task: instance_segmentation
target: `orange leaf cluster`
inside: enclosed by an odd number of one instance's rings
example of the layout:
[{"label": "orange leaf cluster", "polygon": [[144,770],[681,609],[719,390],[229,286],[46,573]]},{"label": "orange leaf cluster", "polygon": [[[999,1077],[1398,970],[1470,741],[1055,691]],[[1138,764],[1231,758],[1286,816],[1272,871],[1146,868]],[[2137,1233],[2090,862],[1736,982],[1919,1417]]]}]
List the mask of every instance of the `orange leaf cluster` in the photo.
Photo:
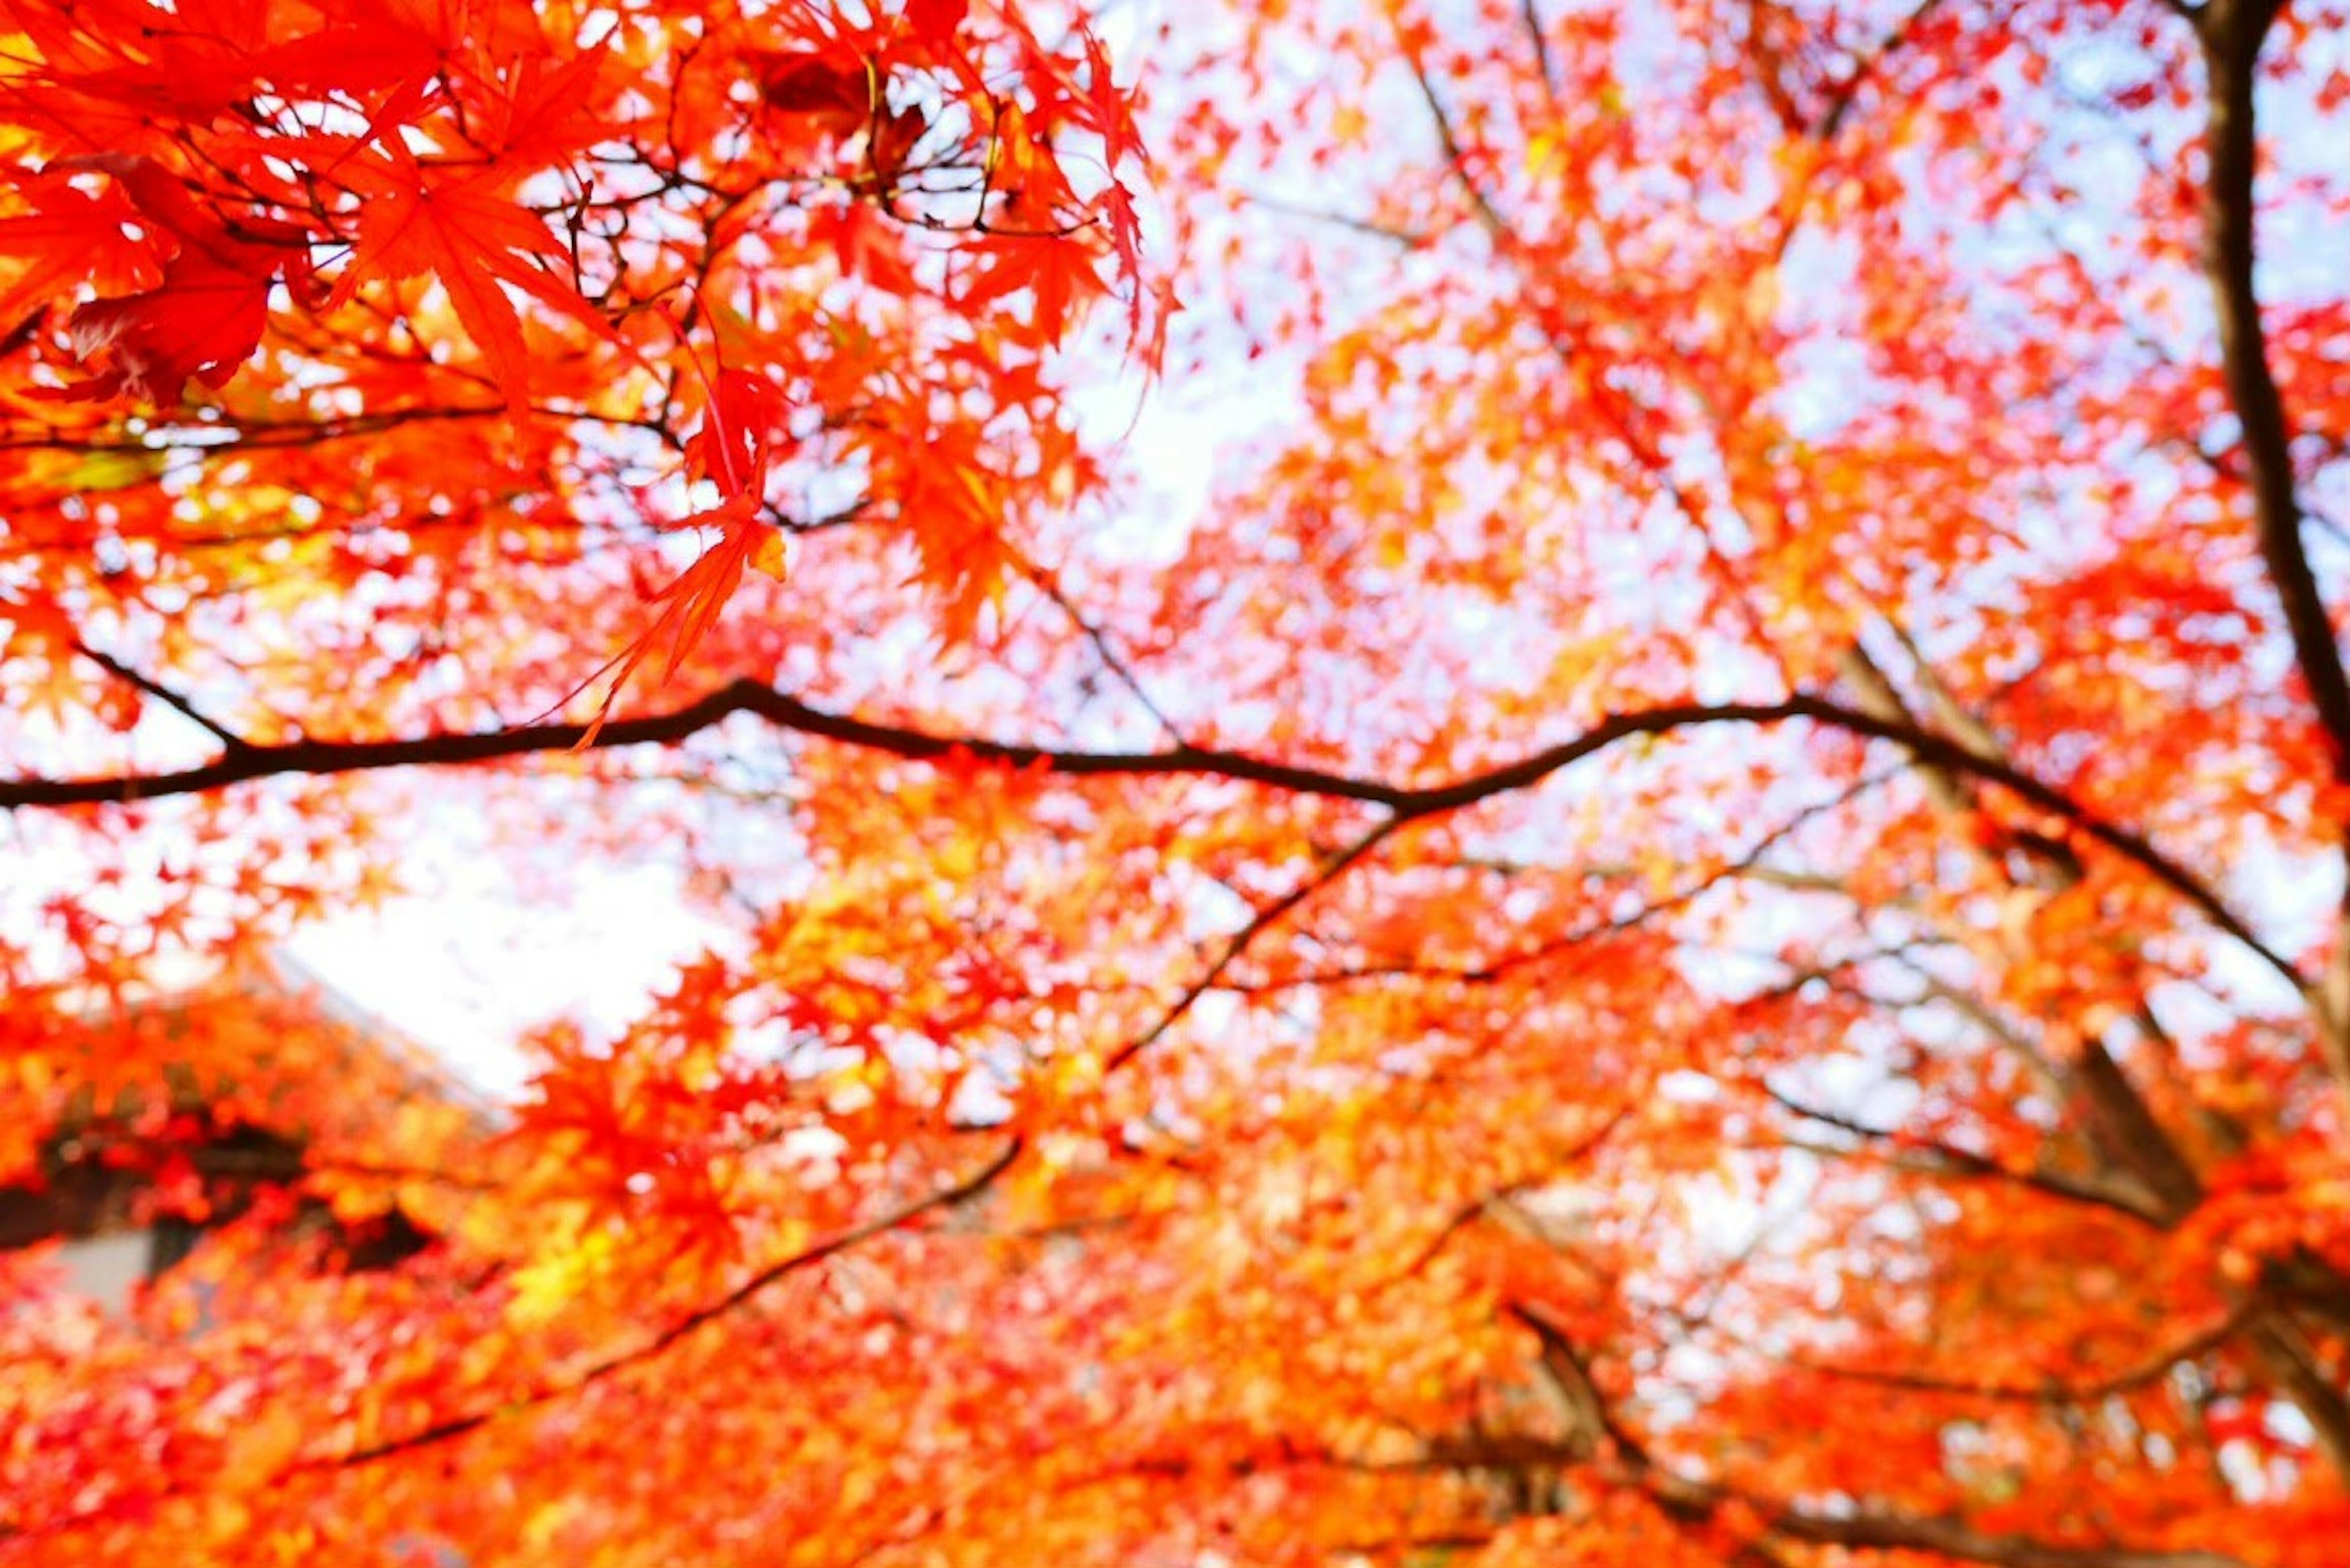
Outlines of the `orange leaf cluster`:
[{"label": "orange leaf cluster", "polygon": [[[857,1564],[2337,1568],[2350,1537],[2350,688],[2338,633],[2350,596],[2350,297],[2324,245],[2350,224],[2342,0],[1319,0],[1184,5],[472,0],[0,0],[0,1563]],[[493,985],[534,1016],[517,1103],[476,1107],[264,956],[386,903],[446,925],[380,955],[408,998]],[[690,952],[632,1012],[527,992],[532,937],[577,896],[651,878],[681,900],[619,945]],[[110,1307],[64,1288],[91,1241],[203,1233]],[[432,893],[456,863],[512,890],[510,949]]]}]

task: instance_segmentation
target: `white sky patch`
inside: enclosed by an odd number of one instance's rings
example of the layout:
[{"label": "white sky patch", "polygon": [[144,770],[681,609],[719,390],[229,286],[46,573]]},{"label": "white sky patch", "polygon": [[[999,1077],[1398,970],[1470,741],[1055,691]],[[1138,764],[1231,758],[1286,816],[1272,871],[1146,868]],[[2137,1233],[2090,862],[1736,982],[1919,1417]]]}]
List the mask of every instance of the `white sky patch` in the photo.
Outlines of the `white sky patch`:
[{"label": "white sky patch", "polygon": [[290,954],[349,1002],[390,1023],[439,1056],[469,1083],[498,1100],[515,1099],[534,1068],[517,1043],[525,1033],[556,1017],[572,1017],[595,1034],[614,1034],[672,980],[679,963],[706,947],[718,933],[686,903],[679,868],[640,864],[600,867],[551,899],[518,889],[508,863],[450,835],[435,835],[406,849],[402,866],[413,891],[374,911],[342,914],[306,928],[287,944]]}]

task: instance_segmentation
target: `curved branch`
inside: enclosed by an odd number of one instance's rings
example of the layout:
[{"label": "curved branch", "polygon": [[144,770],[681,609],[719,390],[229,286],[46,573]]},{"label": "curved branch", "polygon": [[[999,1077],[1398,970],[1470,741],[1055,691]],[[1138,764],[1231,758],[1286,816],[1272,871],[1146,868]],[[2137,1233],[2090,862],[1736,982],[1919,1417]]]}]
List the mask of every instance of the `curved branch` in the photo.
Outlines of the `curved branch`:
[{"label": "curved branch", "polygon": [[1830,1127],[1865,1142],[1884,1142],[1916,1157],[1917,1165],[1895,1167],[1950,1178],[1988,1179],[2012,1183],[2060,1200],[2101,1208],[2143,1226],[2163,1229],[2167,1215],[2150,1193],[2115,1186],[2093,1177],[2074,1177],[2054,1169],[2015,1168],[1984,1154],[1905,1132],[1898,1127],[1880,1127],[1786,1096],[1764,1082],[1760,1089],[1764,1097],[1796,1117]]},{"label": "curved branch", "polygon": [[[2189,13],[2202,49],[2209,82],[2203,264],[2217,315],[2223,379],[2241,429],[2241,442],[2260,549],[2282,609],[2296,660],[2330,749],[2334,780],[2350,784],[2350,687],[2332,618],[2306,553],[2291,453],[2292,430],[2269,359],[2256,286],[2257,69],[2263,41],[2283,8],[2283,0],[2209,0]],[[2319,1026],[2317,1038],[2327,1067],[2345,1094],[2350,1096],[2350,930],[2336,936],[2322,982],[2304,988]],[[2350,922],[2350,893],[2345,893],[2344,919]]]},{"label": "curved branch", "polygon": [[[2206,1549],[2152,1550],[2119,1547],[2058,1545],[2019,1535],[1988,1532],[1944,1519],[1859,1512],[1848,1515],[1788,1511],[1765,1516],[1767,1533],[1785,1542],[1841,1547],[1847,1550],[1918,1552],[2003,1568],[2247,1568],[2245,1559]],[[1675,1487],[1659,1501],[1670,1509],[1673,1497],[1687,1497],[1711,1512],[1733,1501],[1749,1501],[1720,1489]]]},{"label": "curved branch", "polygon": [[647,1340],[605,1355],[563,1377],[504,1398],[494,1406],[451,1417],[411,1432],[350,1449],[296,1460],[287,1472],[355,1468],[446,1442],[496,1422],[543,1407],[651,1360],[701,1329],[734,1313],[777,1281],[904,1226],[931,1211],[960,1206],[991,1187],[1017,1159],[1025,1142],[1016,1134],[982,1167],[953,1183],[835,1234],[764,1267],[724,1294],[682,1315]]},{"label": "curved branch", "polygon": [[2305,551],[2290,451],[2291,429],[2269,360],[2255,283],[2256,68],[2263,39],[2282,6],[2278,0],[2227,0],[2203,7],[2196,21],[2209,75],[2209,170],[2204,194],[2204,268],[2216,308],[2224,379],[2241,432],[2243,460],[2262,553],[2283,610],[2297,661],[2332,750],[2334,778],[2350,783],[2350,687],[2329,614]]},{"label": "curved branch", "polygon": [[1072,776],[1193,774],[1257,784],[1283,791],[1402,808],[1417,792],[1317,769],[1291,766],[1233,751],[1178,745],[1146,753],[1096,753],[932,732],[820,710],[752,680],[740,680],[671,711],[608,720],[598,728],[577,722],[544,722],[495,730],[360,740],[308,739],[271,744],[244,743],[207,763],[172,771],[60,779],[20,778],[0,782],[0,810],[129,803],[207,793],[273,777],[321,776],[413,767],[463,765],[578,750],[606,750],[642,744],[675,745],[740,713],[761,717],[777,728],[920,763],[956,758]]},{"label": "curved branch", "polygon": [[1812,1361],[1796,1355],[1780,1358],[1792,1369],[1813,1376],[1901,1391],[1987,1402],[2046,1406],[2085,1406],[2140,1389],[2167,1378],[2178,1366],[2210,1355],[2244,1333],[2262,1311],[2256,1302],[2240,1303],[2214,1324],[2173,1345],[2166,1346],[2126,1367],[2082,1382],[2050,1381],[2039,1385],[1980,1381],[1915,1371],[1856,1366]]},{"label": "curved branch", "polygon": [[1103,1074],[1116,1073],[1166,1035],[1231,969],[1254,940],[1364,859],[1409,818],[1399,815],[1386,818],[1348,844],[1323,857],[1309,876],[1287,892],[1253,911],[1247,922],[1226,940],[1212,961],[1184,990],[1146,1031],[1122,1044],[1104,1060]]},{"label": "curved branch", "polygon": [[0,810],[127,803],[211,792],[270,777],[328,775],[418,766],[458,765],[576,750],[680,742],[737,714],[753,714],[781,729],[912,761],[969,760],[1070,777],[1201,777],[1252,784],[1287,793],[1388,807],[1402,821],[1449,814],[1534,784],[1627,739],[1720,725],[1767,726],[1799,720],[1903,747],[1920,762],[1966,774],[2064,822],[2171,891],[2299,990],[2309,983],[2289,959],[2267,944],[2213,888],[2138,833],[2119,826],[2053,784],[1910,722],[1868,713],[1802,693],[1773,701],[1669,703],[1611,714],[1568,740],[1441,785],[1409,786],[1215,747],[1180,744],[1146,752],[1105,753],[941,733],[822,710],[746,678],[669,711],[613,720],[598,727],[566,722],[381,740],[311,740],[232,747],[209,763],[163,773],[0,781]]},{"label": "curved branch", "polygon": [[[1025,1148],[1025,1138],[1015,1134],[985,1163],[952,1183],[831,1235],[766,1265],[725,1293],[683,1314],[650,1337],[481,1408],[452,1416],[407,1433],[337,1451],[296,1456],[263,1483],[265,1490],[302,1474],[354,1469],[442,1445],[515,1416],[530,1413],[650,1361],[694,1333],[736,1312],[774,1283],[936,1211],[961,1206],[984,1192],[1010,1168]],[[0,1542],[57,1535],[87,1527],[108,1517],[120,1503],[110,1502],[34,1523],[16,1524],[0,1516]],[[182,1481],[138,1500],[142,1505],[189,1493]]]},{"label": "curved branch", "polygon": [[203,711],[192,701],[78,636],[70,640],[72,650],[97,665],[112,677],[173,711],[209,733],[232,754],[248,745],[244,739]]},{"label": "curved branch", "polygon": [[[2246,1568],[2242,1559],[2206,1549],[2144,1550],[2122,1545],[2062,1544],[2033,1537],[1981,1531],[1956,1519],[1863,1510],[1833,1512],[1781,1502],[1681,1474],[1659,1460],[1598,1396],[1585,1355],[1558,1324],[1522,1303],[1505,1309],[1535,1336],[1546,1375],[1581,1385],[1624,1480],[1641,1488],[1668,1516],[1690,1525],[1711,1525],[1726,1509],[1751,1511],[1767,1540],[1866,1551],[1918,1552],[2002,1568]],[[1581,1457],[1570,1449],[1557,1458],[1572,1463]]]}]

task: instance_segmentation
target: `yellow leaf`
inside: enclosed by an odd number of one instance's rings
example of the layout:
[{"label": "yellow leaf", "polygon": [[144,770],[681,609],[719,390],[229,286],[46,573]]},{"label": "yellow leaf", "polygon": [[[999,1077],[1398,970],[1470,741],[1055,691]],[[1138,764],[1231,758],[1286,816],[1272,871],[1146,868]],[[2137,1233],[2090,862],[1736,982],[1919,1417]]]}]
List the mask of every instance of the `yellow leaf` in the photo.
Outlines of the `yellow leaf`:
[{"label": "yellow leaf", "polygon": [[751,558],[751,566],[774,579],[780,581],[785,577],[788,557],[788,551],[785,536],[781,531],[770,529],[754,549]]}]

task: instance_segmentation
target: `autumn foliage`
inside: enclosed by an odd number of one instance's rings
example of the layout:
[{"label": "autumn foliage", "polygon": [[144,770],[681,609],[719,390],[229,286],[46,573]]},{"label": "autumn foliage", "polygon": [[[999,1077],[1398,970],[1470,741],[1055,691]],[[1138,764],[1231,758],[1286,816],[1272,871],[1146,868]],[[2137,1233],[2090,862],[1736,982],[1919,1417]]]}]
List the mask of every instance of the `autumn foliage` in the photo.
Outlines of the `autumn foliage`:
[{"label": "autumn foliage", "polygon": [[[2350,585],[2345,7],[2260,0],[1289,0],[1288,5],[400,0],[0,0],[0,793],[14,868],[0,893],[0,1187],[54,1174],[47,1128],[105,1105],[295,1116],[314,1155],[116,1315],[70,1299],[40,1251],[0,1257],[0,1563],[1568,1564],[2334,1568],[2350,1553],[2350,698],[2336,627]],[[407,846],[452,818],[477,823],[542,904],[626,865],[677,871],[709,937],[633,1021],[549,1021],[522,1102],[488,1119],[320,1057],[302,1002],[222,1003],[305,923],[400,895]],[[424,1227],[388,1267],[286,1239],[308,1211]],[[212,1201],[160,1163],[154,1212]],[[158,976],[201,970],[228,989],[174,1002]]]}]

